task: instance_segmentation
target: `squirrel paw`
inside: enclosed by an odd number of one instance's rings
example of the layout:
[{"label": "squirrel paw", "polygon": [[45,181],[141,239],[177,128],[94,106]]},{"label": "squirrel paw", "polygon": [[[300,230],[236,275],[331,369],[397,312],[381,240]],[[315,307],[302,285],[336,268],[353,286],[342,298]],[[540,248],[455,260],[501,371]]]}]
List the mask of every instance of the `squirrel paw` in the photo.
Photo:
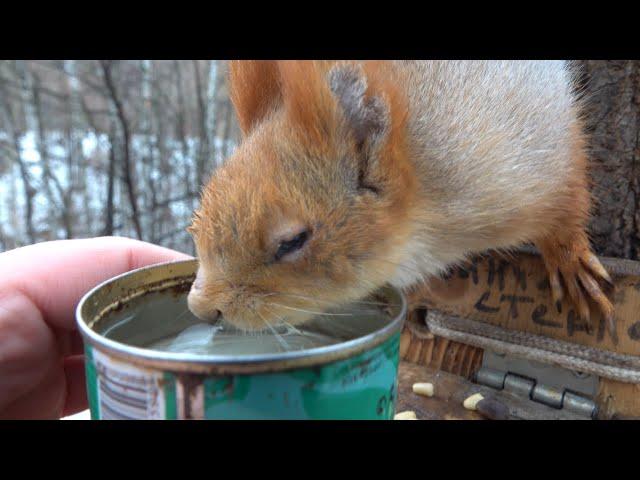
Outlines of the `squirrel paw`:
[{"label": "squirrel paw", "polygon": [[558,311],[561,312],[561,303],[566,293],[576,309],[580,318],[585,322],[588,332],[591,332],[593,327],[588,300],[589,298],[596,305],[604,320],[605,324],[614,344],[618,343],[613,305],[605,293],[605,290],[612,291],[614,287],[611,278],[596,256],[590,249],[586,241],[582,242],[576,242],[568,246],[560,243],[552,243],[539,245],[548,272],[552,296]]}]

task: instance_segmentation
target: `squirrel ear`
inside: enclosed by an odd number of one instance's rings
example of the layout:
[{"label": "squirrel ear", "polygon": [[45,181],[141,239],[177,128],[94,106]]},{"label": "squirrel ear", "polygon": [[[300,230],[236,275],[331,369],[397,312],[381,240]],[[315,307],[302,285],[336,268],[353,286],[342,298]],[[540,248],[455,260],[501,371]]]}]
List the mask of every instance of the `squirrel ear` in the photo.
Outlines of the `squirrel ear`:
[{"label": "squirrel ear", "polygon": [[367,78],[361,66],[353,64],[342,64],[334,67],[329,71],[328,77],[330,89],[336,98],[347,123],[359,148],[371,147],[378,144],[388,134],[390,123],[390,114],[389,107],[383,98],[377,95],[367,95]]},{"label": "squirrel ear", "polygon": [[281,92],[277,62],[273,61],[249,60],[229,61],[229,85],[230,97],[235,108],[239,125],[245,136],[281,101]]}]

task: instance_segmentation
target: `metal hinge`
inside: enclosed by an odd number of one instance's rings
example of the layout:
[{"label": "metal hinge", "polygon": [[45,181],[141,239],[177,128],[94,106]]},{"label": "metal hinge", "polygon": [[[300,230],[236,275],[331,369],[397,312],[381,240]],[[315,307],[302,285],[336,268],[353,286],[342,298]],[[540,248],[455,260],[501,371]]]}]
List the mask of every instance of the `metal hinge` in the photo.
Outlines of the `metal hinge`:
[{"label": "metal hinge", "polygon": [[596,392],[598,379],[597,377],[537,363],[505,355],[501,355],[485,350],[483,357],[483,364],[476,376],[476,382],[489,387],[510,392],[535,402],[541,403],[556,409],[564,409],[588,418],[595,418],[597,414],[597,406],[593,399]]}]

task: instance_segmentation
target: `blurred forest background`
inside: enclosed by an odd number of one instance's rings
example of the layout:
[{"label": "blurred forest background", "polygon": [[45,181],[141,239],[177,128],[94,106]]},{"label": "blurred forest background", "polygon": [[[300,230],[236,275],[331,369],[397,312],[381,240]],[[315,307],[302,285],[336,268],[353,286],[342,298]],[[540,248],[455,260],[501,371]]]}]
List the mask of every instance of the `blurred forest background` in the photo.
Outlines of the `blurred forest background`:
[{"label": "blurred forest background", "polygon": [[233,150],[239,139],[239,132],[226,89],[226,62],[211,60],[154,61],[150,60],[112,61],[0,61],[0,251],[47,240],[109,235],[134,237],[193,254],[192,240],[185,230],[199,198],[199,190],[210,174]]},{"label": "blurred forest background", "polygon": [[[138,238],[193,254],[192,240],[185,230],[197,205],[200,187],[212,172],[232,152],[239,140],[239,132],[226,89],[226,62],[206,60],[58,61],[10,61],[0,61],[0,251],[47,240],[105,235],[120,235]],[[638,259],[640,255],[640,61],[580,61],[581,79],[588,96],[586,128],[590,134],[591,174],[595,201],[590,229],[596,251],[601,255]]]}]

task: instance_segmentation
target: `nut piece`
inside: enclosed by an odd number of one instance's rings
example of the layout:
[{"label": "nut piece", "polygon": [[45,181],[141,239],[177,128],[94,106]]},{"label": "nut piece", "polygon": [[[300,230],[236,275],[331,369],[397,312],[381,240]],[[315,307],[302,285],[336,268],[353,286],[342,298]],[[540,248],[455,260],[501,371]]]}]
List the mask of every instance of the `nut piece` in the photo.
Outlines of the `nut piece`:
[{"label": "nut piece", "polygon": [[464,400],[463,405],[465,409],[472,410],[477,410],[477,405],[480,401],[484,399],[483,395],[481,393],[477,393],[473,395]]},{"label": "nut piece", "polygon": [[414,411],[405,411],[399,413],[394,416],[394,420],[418,420]]},{"label": "nut piece", "polygon": [[415,383],[412,387],[414,393],[424,396],[431,397],[434,395],[434,387],[432,383]]}]

